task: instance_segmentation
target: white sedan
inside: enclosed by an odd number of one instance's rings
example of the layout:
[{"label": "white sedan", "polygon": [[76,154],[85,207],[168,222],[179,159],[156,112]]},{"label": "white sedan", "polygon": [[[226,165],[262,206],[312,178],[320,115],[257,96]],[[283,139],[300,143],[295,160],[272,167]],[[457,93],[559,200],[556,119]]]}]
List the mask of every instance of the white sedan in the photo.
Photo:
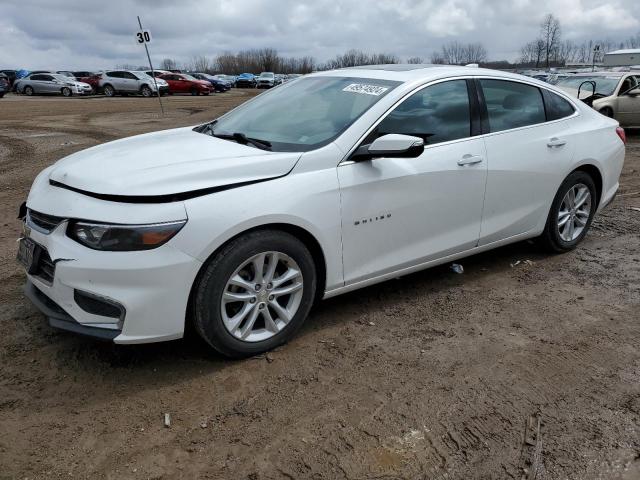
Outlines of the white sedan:
[{"label": "white sedan", "polygon": [[26,224],[18,255],[28,272],[27,295],[45,314],[52,326],[128,344],[181,338],[189,321],[206,341],[225,356],[241,357],[266,351],[293,337],[316,301],[520,240],[535,238],[554,252],[567,252],[583,240],[596,213],[614,199],[624,159],[624,131],[613,121],[548,84],[509,73],[465,67],[394,65],[322,72],[302,77],[257,97],[208,124],[146,134],[97,146],[64,158],[37,175],[22,213]]}]

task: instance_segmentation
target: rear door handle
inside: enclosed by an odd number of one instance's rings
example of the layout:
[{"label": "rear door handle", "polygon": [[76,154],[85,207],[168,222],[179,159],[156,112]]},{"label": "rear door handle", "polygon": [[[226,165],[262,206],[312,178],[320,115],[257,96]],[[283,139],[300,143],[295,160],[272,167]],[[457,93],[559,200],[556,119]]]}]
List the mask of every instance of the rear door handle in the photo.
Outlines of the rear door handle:
[{"label": "rear door handle", "polygon": [[565,145],[567,143],[566,140],[563,140],[556,137],[552,137],[546,145],[550,148],[561,147]]},{"label": "rear door handle", "polygon": [[474,165],[482,162],[483,161],[483,157],[479,155],[477,155],[465,154],[461,159],[456,162],[460,166]]}]

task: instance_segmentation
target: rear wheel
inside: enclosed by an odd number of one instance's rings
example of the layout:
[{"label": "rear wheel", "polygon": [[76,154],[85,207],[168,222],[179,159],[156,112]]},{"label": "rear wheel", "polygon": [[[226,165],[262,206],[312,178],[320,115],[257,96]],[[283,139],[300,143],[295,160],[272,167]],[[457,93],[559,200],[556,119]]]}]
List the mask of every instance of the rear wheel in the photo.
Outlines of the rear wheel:
[{"label": "rear wheel", "polygon": [[110,97],[114,97],[115,95],[115,91],[114,87],[108,84],[106,85],[105,85],[103,89],[105,96]]},{"label": "rear wheel", "polygon": [[255,231],[247,234],[232,241],[211,258],[199,278],[194,291],[194,325],[201,337],[219,352],[229,357],[246,357],[269,350],[289,340],[301,326],[306,318],[313,302],[317,282],[315,266],[310,253],[303,243],[290,234],[279,231]]},{"label": "rear wheel", "polygon": [[27,86],[23,89],[23,93],[29,96],[32,96],[34,93],[34,91],[32,87],[31,86]]},{"label": "rear wheel", "polygon": [[61,91],[62,95],[66,97],[70,97],[72,96],[72,92],[70,88],[66,87],[63,87]]},{"label": "rear wheel", "polygon": [[610,118],[613,118],[614,116],[613,110],[609,107],[605,107],[598,112]]},{"label": "rear wheel", "polygon": [[545,228],[540,238],[544,247],[553,252],[564,252],[574,249],[584,238],[590,226],[597,207],[597,193],[595,185],[590,175],[582,171],[576,171],[569,175],[561,185],[555,197],[550,210]]}]

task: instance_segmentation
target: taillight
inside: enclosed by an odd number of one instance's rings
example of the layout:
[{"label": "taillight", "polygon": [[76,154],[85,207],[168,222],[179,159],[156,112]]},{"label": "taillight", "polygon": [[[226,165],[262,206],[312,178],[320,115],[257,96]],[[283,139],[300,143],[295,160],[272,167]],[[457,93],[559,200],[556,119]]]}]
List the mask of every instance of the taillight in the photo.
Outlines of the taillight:
[{"label": "taillight", "polygon": [[624,129],[621,127],[617,127],[616,130],[617,135],[618,135],[624,144],[626,144],[626,135]]}]

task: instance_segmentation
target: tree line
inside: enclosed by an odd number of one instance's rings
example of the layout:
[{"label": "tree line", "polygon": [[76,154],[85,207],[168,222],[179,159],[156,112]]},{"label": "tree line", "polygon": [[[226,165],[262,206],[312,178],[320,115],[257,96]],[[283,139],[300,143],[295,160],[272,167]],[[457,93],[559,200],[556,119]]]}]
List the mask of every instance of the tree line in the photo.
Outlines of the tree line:
[{"label": "tree line", "polygon": [[[405,63],[418,64],[425,63],[438,64],[463,65],[476,63],[486,67],[506,69],[525,68],[546,68],[560,66],[570,63],[579,63],[590,64],[594,59],[594,46],[600,46],[594,61],[601,61],[604,53],[621,48],[640,48],[640,33],[621,41],[595,39],[579,42],[563,39],[560,21],[552,14],[547,14],[541,22],[538,37],[525,44],[520,50],[519,58],[513,63],[505,60],[489,61],[487,49],[481,42],[464,43],[456,40],[446,43],[426,57],[415,56],[403,59],[393,53],[368,53],[353,48],[323,63],[317,62],[313,56],[289,57],[283,56],[274,48],[249,49],[236,52],[225,52],[213,57],[200,55],[180,64],[174,59],[166,58],[156,67],[165,70],[177,70],[215,73],[238,74],[247,72],[254,73],[269,71],[286,74],[291,73],[307,74],[316,71],[365,65]],[[129,65],[121,65],[117,68],[136,68]]]},{"label": "tree line", "polygon": [[562,31],[560,21],[552,14],[547,14],[540,25],[540,31],[537,38],[527,43],[521,48],[519,62],[519,66],[533,67],[537,68],[563,66],[569,63],[580,63],[587,64],[601,61],[604,54],[617,49],[632,48],[640,48],[640,33],[621,41],[616,41],[609,39],[592,39],[581,42],[575,42],[569,39],[562,41]]}]

